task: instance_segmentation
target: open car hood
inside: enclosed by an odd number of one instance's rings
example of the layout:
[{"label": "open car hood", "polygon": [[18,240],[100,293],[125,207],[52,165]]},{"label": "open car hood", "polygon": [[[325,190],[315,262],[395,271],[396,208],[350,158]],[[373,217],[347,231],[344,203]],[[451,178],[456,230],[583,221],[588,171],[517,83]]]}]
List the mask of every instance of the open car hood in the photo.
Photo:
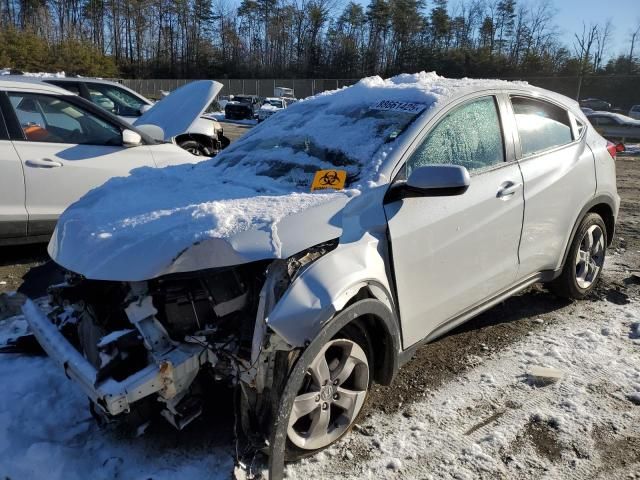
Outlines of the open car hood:
[{"label": "open car hood", "polygon": [[[164,133],[164,138],[157,138],[157,140],[169,141],[176,136],[189,130],[194,123],[198,121],[200,117],[219,93],[223,87],[221,83],[209,80],[202,80],[189,83],[175,90],[166,97],[156,103],[133,123],[134,126],[153,125],[162,129]],[[152,129],[147,131],[153,136]]]}]

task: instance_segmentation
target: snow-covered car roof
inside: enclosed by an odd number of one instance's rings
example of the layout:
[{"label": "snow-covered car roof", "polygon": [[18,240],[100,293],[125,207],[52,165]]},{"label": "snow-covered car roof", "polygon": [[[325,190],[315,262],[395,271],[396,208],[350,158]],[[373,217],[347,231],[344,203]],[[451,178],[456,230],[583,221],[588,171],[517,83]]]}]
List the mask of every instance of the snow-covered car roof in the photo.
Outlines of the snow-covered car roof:
[{"label": "snow-covered car roof", "polygon": [[4,76],[0,76],[0,88],[6,90],[13,90],[30,91],[36,93],[42,92],[60,95],[75,95],[75,94],[60,87],[43,82],[39,77],[27,77],[3,75]]},{"label": "snow-covered car roof", "polygon": [[[213,159],[191,165],[134,170],[128,178],[115,178],[86,195],[62,214],[48,250],[54,260],[68,269],[92,278],[110,280],[142,280],[170,273],[225,266],[270,258],[285,258],[313,245],[342,235],[341,213],[345,205],[365,191],[388,182],[380,173],[381,168],[411,124],[421,115],[429,115],[436,105],[448,98],[474,91],[508,88],[514,83],[497,80],[447,79],[432,73],[422,73],[383,79],[377,76],[366,78],[354,85],[297,102],[278,114],[278,122],[269,122],[256,127]],[[345,190],[312,192],[310,187],[317,171],[326,169],[346,171],[347,181]]]}]

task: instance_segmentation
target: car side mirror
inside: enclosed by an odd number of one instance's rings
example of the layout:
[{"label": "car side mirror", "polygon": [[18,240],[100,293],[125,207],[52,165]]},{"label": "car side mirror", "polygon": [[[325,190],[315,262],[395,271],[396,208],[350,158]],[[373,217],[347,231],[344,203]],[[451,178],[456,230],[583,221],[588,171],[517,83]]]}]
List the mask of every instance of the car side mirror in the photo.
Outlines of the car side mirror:
[{"label": "car side mirror", "polygon": [[125,147],[133,147],[141,145],[142,141],[142,137],[138,133],[128,129],[124,129],[122,133],[122,145]]},{"label": "car side mirror", "polygon": [[143,114],[152,108],[152,105],[149,105],[145,104],[140,107],[139,112],[141,115]]},{"label": "car side mirror", "polygon": [[466,168],[458,165],[428,165],[420,167],[414,169],[406,181],[400,181],[393,184],[387,193],[386,202],[390,202],[411,197],[444,196],[453,196],[463,194],[468,188],[470,184],[470,177]]}]

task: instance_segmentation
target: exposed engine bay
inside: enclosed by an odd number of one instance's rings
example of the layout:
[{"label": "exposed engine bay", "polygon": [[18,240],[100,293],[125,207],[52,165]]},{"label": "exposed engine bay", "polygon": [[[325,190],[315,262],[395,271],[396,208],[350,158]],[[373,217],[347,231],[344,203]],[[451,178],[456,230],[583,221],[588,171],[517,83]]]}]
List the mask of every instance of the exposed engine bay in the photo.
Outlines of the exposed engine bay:
[{"label": "exposed engine bay", "polygon": [[[66,360],[63,366],[71,365],[71,377],[77,380],[92,400],[92,413],[101,421],[124,420],[141,424],[159,414],[175,427],[181,430],[202,413],[207,390],[215,381],[242,388],[244,405],[254,407],[243,413],[243,424],[264,424],[263,420],[254,418],[260,408],[262,392],[271,390],[279,375],[286,374],[286,368],[273,374],[275,366],[293,349],[267,327],[265,316],[303,268],[336,246],[337,241],[314,247],[286,260],[267,260],[187,274],[172,275],[141,282],[96,281],[68,272],[65,282],[50,288],[49,293],[52,312],[48,315],[52,325],[65,337],[68,347],[76,350],[91,367],[81,368],[80,361]],[[52,333],[37,330],[33,332],[51,356]]]}]

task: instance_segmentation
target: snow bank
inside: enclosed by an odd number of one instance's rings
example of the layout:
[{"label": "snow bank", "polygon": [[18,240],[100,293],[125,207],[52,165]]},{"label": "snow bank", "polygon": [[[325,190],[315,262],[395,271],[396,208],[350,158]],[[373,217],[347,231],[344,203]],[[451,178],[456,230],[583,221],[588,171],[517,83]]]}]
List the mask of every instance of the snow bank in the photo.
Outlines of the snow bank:
[{"label": "snow bank", "polygon": [[[195,165],[190,164],[157,169],[143,168],[132,171],[128,178],[115,178],[89,193],[63,213],[57,227],[57,243],[49,252],[57,262],[74,271],[78,252],[91,253],[102,262],[113,259],[132,245],[154,243],[153,253],[140,251],[138,257],[147,262],[144,271],[159,271],[154,266],[171,264],[180,253],[197,242],[213,238],[224,239],[250,229],[277,231],[277,223],[285,217],[367,188],[375,182],[383,159],[393,147],[394,141],[416,117],[427,112],[436,104],[461,89],[501,86],[508,82],[484,80],[450,80],[431,73],[422,73],[411,75],[405,74],[385,80],[377,76],[363,79],[353,86],[322,94],[296,103],[279,114],[278,121],[259,126],[214,158]],[[311,181],[318,169],[346,169],[349,189],[341,193],[310,192]]]}]

